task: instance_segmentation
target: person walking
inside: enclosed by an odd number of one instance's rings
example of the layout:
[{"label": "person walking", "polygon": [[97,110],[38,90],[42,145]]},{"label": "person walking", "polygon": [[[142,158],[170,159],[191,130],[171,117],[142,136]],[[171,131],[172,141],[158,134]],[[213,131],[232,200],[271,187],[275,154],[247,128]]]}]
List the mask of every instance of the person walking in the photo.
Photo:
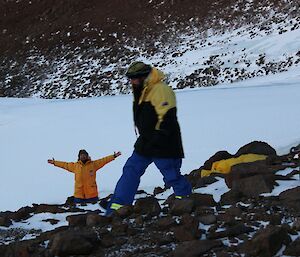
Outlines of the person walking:
[{"label": "person walking", "polygon": [[114,193],[109,202],[107,207],[106,214],[108,216],[123,206],[132,204],[140,182],[140,178],[151,163],[154,163],[161,173],[166,186],[171,186],[177,199],[190,195],[192,190],[191,185],[186,178],[182,175],[180,171],[184,154],[182,143],[180,128],[177,118],[176,98],[172,88],[163,82],[164,74],[156,68],[142,62],[134,62],[128,68],[126,75],[129,79],[132,86],[134,100],[133,103],[133,116],[136,129],[139,134],[134,146],[134,151],[127,161],[124,166],[122,175],[116,185]]},{"label": "person walking", "polygon": [[92,161],[87,151],[83,149],[78,152],[78,162],[67,162],[57,161],[53,159],[49,159],[48,163],[53,165],[64,169],[75,174],[75,182],[74,203],[78,203],[97,202],[98,200],[98,190],[96,180],[96,172],[105,165],[110,162],[114,160],[121,155],[121,152],[116,152],[112,155],[110,155],[100,159]]}]

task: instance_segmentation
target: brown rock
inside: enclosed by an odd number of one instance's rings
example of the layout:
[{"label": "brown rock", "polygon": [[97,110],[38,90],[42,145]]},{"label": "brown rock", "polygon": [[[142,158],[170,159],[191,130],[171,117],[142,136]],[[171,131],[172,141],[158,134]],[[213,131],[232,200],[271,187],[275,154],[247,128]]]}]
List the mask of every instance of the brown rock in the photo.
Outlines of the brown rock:
[{"label": "brown rock", "polygon": [[35,204],[33,204],[33,206],[35,209],[34,213],[45,213],[45,212],[57,214],[55,213],[63,213],[66,211],[60,207],[62,206],[56,205],[40,204],[41,205]]},{"label": "brown rock", "polygon": [[284,255],[291,256],[300,256],[300,237],[298,237],[298,238],[289,245],[288,245],[283,253]]},{"label": "brown rock", "polygon": [[160,187],[155,187],[154,192],[153,190],[153,195],[156,195],[164,192],[166,190]]},{"label": "brown rock", "polygon": [[194,205],[195,207],[202,206],[215,206],[216,204],[216,203],[213,198],[213,196],[209,194],[204,194],[195,193],[191,194],[190,197],[188,197],[194,201]]},{"label": "brown rock", "polygon": [[172,217],[168,216],[169,217],[164,217],[159,219],[156,224],[159,229],[162,230],[168,229],[177,225],[177,223]]},{"label": "brown rock", "polygon": [[6,216],[7,215],[2,215],[1,217],[0,215],[0,226],[9,227],[11,224],[12,226],[12,221],[10,220],[11,219]]},{"label": "brown rock", "polygon": [[33,215],[31,214],[34,210],[34,208],[26,206],[21,208],[17,211],[11,214],[11,219],[12,219],[18,222],[19,221],[27,219],[31,217]]},{"label": "brown rock", "polygon": [[223,245],[221,241],[209,240],[192,240],[194,241],[185,242],[178,244],[174,252],[174,257],[183,257],[181,256],[188,257],[197,257],[202,255],[206,253],[212,249],[218,247],[222,247]]},{"label": "brown rock", "polygon": [[285,191],[279,194],[279,200],[282,204],[283,205],[287,207],[295,210],[299,212],[300,212],[300,204],[299,206],[300,200],[300,187],[296,187]]},{"label": "brown rock", "polygon": [[260,175],[270,175],[270,174],[274,176],[275,172],[276,171],[282,169],[281,165],[274,166],[270,166],[265,163],[267,162],[263,160],[261,161],[257,161],[249,163],[244,163],[238,164],[233,166],[230,173],[225,176],[225,180],[226,184],[229,188],[232,188],[234,181],[253,176]]},{"label": "brown rock", "polygon": [[235,157],[237,157],[244,154],[251,154],[249,153],[256,154],[266,155],[268,156],[277,155],[277,154],[275,149],[265,142],[259,141],[254,141],[252,142],[247,144],[243,146],[239,149],[235,155]]},{"label": "brown rock", "polygon": [[86,224],[87,214],[80,214],[76,215],[71,215],[66,217],[66,219],[68,222],[69,226],[73,226],[71,227],[78,226],[86,226]]},{"label": "brown rock", "polygon": [[245,196],[250,197],[259,197],[260,194],[265,193],[269,193],[273,190],[275,180],[273,175],[267,176],[260,175],[257,175],[237,180],[234,180],[232,184],[232,189],[235,191],[239,192]]},{"label": "brown rock", "polygon": [[249,244],[247,253],[252,254],[256,256],[269,257],[273,256],[280,250],[283,245],[288,245],[291,241],[291,239],[286,230],[281,227],[271,225],[266,228],[260,231],[254,236],[252,240]]},{"label": "brown rock", "polygon": [[209,215],[205,215],[198,217],[200,222],[205,225],[210,225],[216,223],[217,219],[215,215],[211,214],[207,214]]},{"label": "brown rock", "polygon": [[121,217],[121,218],[125,218],[130,216],[133,212],[133,207],[131,206],[124,206],[122,207],[116,211],[117,215]]},{"label": "brown rock", "polygon": [[148,197],[144,198],[141,198],[136,200],[134,207],[134,212],[140,214],[146,214],[152,216],[156,216],[160,214],[161,210],[161,208],[156,198],[152,197]]},{"label": "brown rock", "polygon": [[237,236],[241,234],[253,232],[254,230],[253,228],[245,226],[244,224],[238,224],[231,227],[229,227],[224,231],[210,233],[207,237],[209,239],[215,239],[227,237],[232,237]]},{"label": "brown rock", "polygon": [[199,221],[194,217],[188,214],[184,214],[180,222],[180,226],[174,227],[173,229],[175,238],[179,241],[190,241],[195,239],[199,239],[201,235],[201,233],[199,229]]},{"label": "brown rock", "polygon": [[191,213],[194,207],[194,201],[192,199],[186,198],[184,199],[175,199],[174,203],[173,204],[170,209],[170,213],[173,215],[181,215],[187,213]]},{"label": "brown rock", "polygon": [[91,253],[97,244],[98,238],[96,233],[92,231],[86,230],[77,230],[71,229],[73,230],[68,230],[63,232],[57,233],[54,237],[50,242],[50,252],[55,255],[59,256],[80,255],[87,255]]},{"label": "brown rock", "polygon": [[111,221],[112,220],[108,217],[107,217],[92,213],[93,214],[87,214],[86,219],[86,225],[89,226],[97,226],[102,227],[110,223]]}]

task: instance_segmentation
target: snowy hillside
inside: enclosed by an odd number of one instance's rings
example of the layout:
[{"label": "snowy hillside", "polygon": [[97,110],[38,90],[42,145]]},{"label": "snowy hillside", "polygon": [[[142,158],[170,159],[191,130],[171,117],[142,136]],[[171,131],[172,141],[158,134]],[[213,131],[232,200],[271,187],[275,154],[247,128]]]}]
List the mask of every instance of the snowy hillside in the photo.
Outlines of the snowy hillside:
[{"label": "snowy hillside", "polygon": [[[3,78],[0,82],[0,96],[21,97],[34,96],[44,98],[73,98],[93,96],[127,94],[131,92],[124,77],[125,69],[132,61],[139,59],[160,67],[166,72],[172,87],[176,89],[212,86],[221,83],[230,83],[258,76],[263,76],[288,70],[292,67],[298,66],[300,61],[300,32],[299,2],[294,0],[234,1],[225,0],[219,1],[174,1],[170,3],[160,0],[139,2],[139,4],[121,3],[125,11],[120,13],[119,2],[114,0],[104,6],[104,2],[91,1],[63,2],[57,1],[53,7],[46,1],[22,1],[3,3],[4,21],[0,27],[5,36],[0,40],[4,54],[0,57],[1,68],[0,74]],[[16,19],[14,9],[21,16],[27,17],[16,32],[10,21]],[[29,12],[36,13],[36,18],[30,18]],[[138,25],[141,19],[145,26]],[[13,42],[8,40],[15,37]],[[36,30],[30,29],[34,25]]]},{"label": "snowy hillside", "polygon": [[[2,147],[0,149],[1,175],[0,194],[8,196],[1,199],[0,210],[14,210],[34,202],[61,203],[73,193],[73,178],[71,174],[47,164],[46,160],[53,157],[58,160],[69,161],[75,161],[79,149],[86,148],[92,158],[99,158],[120,150],[123,154],[122,156],[99,171],[97,179],[101,197],[105,196],[112,191],[122,171],[122,166],[131,153],[136,138],[134,133],[131,109],[132,103],[132,96],[114,96],[97,98],[70,100],[10,99],[2,98],[0,102],[0,139]],[[194,90],[177,91],[178,115],[181,126],[186,157],[184,161],[182,170],[185,174],[203,165],[204,161],[219,150],[226,150],[234,153],[241,146],[254,140],[261,140],[267,142],[277,149],[279,154],[287,152],[291,146],[300,142],[298,116],[300,111],[299,107],[300,87],[300,68],[287,72],[258,79],[258,78],[234,84]],[[163,185],[160,173],[152,166],[142,180],[141,187],[146,190],[152,191],[155,186]]]}]

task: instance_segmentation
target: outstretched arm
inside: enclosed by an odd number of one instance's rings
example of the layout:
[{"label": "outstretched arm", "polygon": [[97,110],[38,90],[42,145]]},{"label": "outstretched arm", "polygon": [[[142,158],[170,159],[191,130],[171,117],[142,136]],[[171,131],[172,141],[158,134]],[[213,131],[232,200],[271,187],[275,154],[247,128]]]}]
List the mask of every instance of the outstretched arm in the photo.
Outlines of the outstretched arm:
[{"label": "outstretched arm", "polygon": [[114,152],[114,154],[112,155],[110,155],[100,159],[94,161],[96,171],[97,170],[101,168],[108,163],[112,161],[116,158],[121,155],[121,153],[119,150],[118,152]]},{"label": "outstretched arm", "polygon": [[53,165],[64,169],[71,172],[74,172],[75,168],[75,163],[71,162],[66,162],[58,161],[54,160],[54,157],[53,159],[49,159],[48,162],[49,164],[53,164]]}]

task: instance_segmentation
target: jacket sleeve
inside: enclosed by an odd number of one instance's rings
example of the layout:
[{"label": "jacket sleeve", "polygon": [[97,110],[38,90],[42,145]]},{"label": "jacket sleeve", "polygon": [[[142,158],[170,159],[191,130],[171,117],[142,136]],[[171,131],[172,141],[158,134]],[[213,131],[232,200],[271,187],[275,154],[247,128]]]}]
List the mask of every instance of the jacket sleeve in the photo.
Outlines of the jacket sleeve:
[{"label": "jacket sleeve", "polygon": [[74,172],[75,171],[75,167],[76,163],[72,162],[66,162],[58,161],[54,161],[54,165],[57,167],[59,167],[71,172]]},{"label": "jacket sleeve", "polygon": [[[172,112],[172,110],[176,110],[176,100],[175,95],[173,91],[169,86],[165,85],[158,88],[155,93],[152,100],[152,103],[154,107],[157,114],[158,121],[155,127],[155,130],[161,130],[166,132],[171,129],[172,129],[172,115],[166,114]],[[175,112],[174,121],[175,123],[177,119],[176,114]]]},{"label": "jacket sleeve", "polygon": [[94,166],[96,171],[98,170],[108,163],[114,160],[115,159],[114,155],[111,155],[107,156],[103,158],[93,161],[94,162]]}]

